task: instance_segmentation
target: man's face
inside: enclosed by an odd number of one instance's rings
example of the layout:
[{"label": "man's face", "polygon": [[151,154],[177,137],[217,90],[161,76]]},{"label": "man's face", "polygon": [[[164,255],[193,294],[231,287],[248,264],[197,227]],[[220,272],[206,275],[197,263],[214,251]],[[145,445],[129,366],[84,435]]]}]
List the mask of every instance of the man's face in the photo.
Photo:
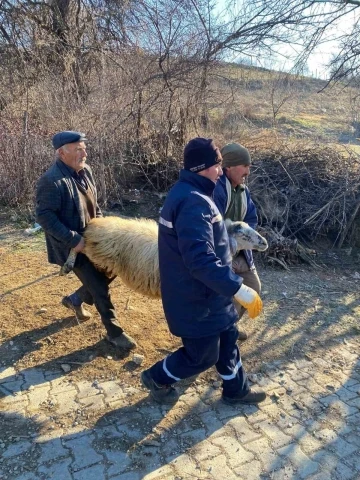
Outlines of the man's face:
[{"label": "man's face", "polygon": [[250,172],[250,165],[236,165],[238,166],[233,166],[227,167],[226,171],[226,175],[233,187],[244,184],[247,177],[249,176]]},{"label": "man's face", "polygon": [[84,168],[87,156],[86,150],[86,146],[84,142],[77,142],[73,143],[65,145],[59,149],[59,155],[62,161],[67,165],[73,168],[77,172]]},{"label": "man's face", "polygon": [[223,173],[222,168],[220,163],[218,163],[206,169],[199,172],[198,173],[198,174],[207,178],[211,180],[212,180],[215,184],[222,174]]}]

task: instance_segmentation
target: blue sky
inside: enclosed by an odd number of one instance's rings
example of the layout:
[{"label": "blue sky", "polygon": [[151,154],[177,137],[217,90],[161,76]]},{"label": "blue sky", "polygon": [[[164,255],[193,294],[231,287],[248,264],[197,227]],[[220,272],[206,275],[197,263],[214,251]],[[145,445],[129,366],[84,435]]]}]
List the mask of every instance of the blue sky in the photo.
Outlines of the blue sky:
[{"label": "blue sky", "polygon": [[[309,57],[307,63],[308,73],[319,78],[327,79],[329,75],[325,64],[329,63],[332,57],[338,50],[338,42],[333,39],[340,36],[338,35],[350,33],[352,24],[360,19],[360,8],[344,16],[334,24],[332,28],[327,30],[323,39],[323,43],[314,49],[313,53]],[[278,70],[290,71],[293,67],[297,51],[295,45],[283,46],[279,48],[281,55],[271,57],[267,54],[261,59],[252,58],[252,64]],[[215,11],[224,13],[224,6],[225,0],[217,0],[216,4]],[[233,3],[235,10],[242,11],[238,8],[242,4],[242,0],[235,0]],[[329,0],[329,9],[331,4]]]}]

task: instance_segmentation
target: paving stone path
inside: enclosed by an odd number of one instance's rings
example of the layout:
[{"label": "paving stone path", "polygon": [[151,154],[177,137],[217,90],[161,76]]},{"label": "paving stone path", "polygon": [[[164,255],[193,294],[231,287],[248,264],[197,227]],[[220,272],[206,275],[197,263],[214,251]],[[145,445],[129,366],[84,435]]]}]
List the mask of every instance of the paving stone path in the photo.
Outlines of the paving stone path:
[{"label": "paving stone path", "polygon": [[35,480],[49,479],[62,480],[87,480],[234,479],[247,480],[268,479],[351,480],[360,479],[360,381],[359,342],[352,340],[351,344],[345,341],[329,349],[324,357],[317,357],[315,353],[302,359],[266,364],[260,373],[250,377],[270,394],[268,399],[258,407],[254,406],[233,407],[222,404],[220,382],[214,378],[210,383],[201,377],[183,388],[180,401],[171,409],[153,403],[142,388],[123,384],[116,379],[109,381],[74,381],[63,372],[52,372],[35,369],[16,371],[10,367],[0,369],[0,479]]}]

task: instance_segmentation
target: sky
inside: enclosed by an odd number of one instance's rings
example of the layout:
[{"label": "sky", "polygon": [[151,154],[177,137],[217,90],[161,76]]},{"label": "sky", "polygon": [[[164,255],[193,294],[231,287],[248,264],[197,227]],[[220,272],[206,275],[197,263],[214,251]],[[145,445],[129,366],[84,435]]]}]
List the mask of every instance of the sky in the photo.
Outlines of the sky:
[{"label": "sky", "polygon": [[[316,48],[314,52],[310,56],[307,63],[310,73],[314,76],[325,79],[328,78],[329,73],[325,65],[330,62],[334,53],[338,51],[338,42],[331,40]],[[345,34],[349,32],[352,24],[360,18],[360,9],[357,10],[359,11],[350,13],[338,21],[332,30],[327,31],[329,36],[337,36],[341,34]]]},{"label": "sky", "polygon": [[[360,7],[354,11],[349,13],[337,21],[332,28],[327,29],[325,35],[328,40],[315,48],[307,60],[307,68],[304,74],[318,78],[329,79],[329,71],[326,66],[331,60],[333,56],[338,50],[338,42],[332,39],[339,36],[339,35],[349,33],[352,25],[355,21],[360,19]],[[281,46],[281,55],[270,57],[267,55],[258,59],[254,58],[251,61],[254,66],[261,66],[265,68],[287,71],[292,71],[294,64],[294,59],[297,53],[294,45]],[[216,8],[220,10],[224,5],[224,0],[218,0]],[[241,64],[241,57],[237,59]],[[241,0],[239,0],[239,4],[241,4]]]},{"label": "sky", "polygon": [[[307,66],[308,74],[313,77],[325,79],[329,78],[329,70],[327,67],[333,56],[339,49],[339,44],[337,40],[332,40],[336,35],[336,37],[349,31],[351,25],[355,18],[355,11],[353,13],[339,20],[333,28],[327,31],[327,36],[329,40],[316,47],[307,60]],[[296,51],[294,47],[290,46],[288,49],[288,55],[290,58],[287,62],[282,55],[272,59],[266,58],[259,61],[263,63],[269,63],[270,65],[261,65],[267,68],[274,68],[271,64],[276,64],[277,69],[288,71],[292,69],[294,64],[294,59],[296,55]],[[286,54],[286,47],[282,47],[282,53]],[[360,17],[360,9],[356,16]]]}]

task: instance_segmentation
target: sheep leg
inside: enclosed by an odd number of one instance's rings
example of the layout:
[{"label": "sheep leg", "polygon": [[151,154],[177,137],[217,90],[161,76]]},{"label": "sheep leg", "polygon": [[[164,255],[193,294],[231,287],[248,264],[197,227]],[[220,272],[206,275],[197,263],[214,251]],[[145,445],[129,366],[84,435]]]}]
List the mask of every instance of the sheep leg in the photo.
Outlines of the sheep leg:
[{"label": "sheep leg", "polygon": [[69,273],[73,270],[77,255],[77,254],[72,248],[66,261],[62,267],[61,268],[59,274],[61,276],[67,275]]}]

